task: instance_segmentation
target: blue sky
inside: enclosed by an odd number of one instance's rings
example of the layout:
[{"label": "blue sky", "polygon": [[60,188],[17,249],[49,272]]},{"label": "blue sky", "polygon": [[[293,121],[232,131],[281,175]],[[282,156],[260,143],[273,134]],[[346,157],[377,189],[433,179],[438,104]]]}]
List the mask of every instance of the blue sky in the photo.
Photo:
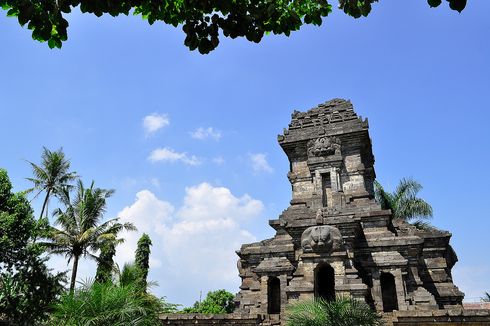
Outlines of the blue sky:
[{"label": "blue sky", "polygon": [[[0,35],[2,71],[0,75],[0,166],[8,170],[16,190],[27,189],[30,170],[24,160],[39,161],[42,145],[53,149],[63,147],[75,170],[88,182],[95,179],[97,186],[117,189],[110,201],[107,217],[120,216],[137,224],[142,232],[149,232],[154,240],[151,278],[160,284],[153,292],[167,297],[169,301],[188,305],[210,290],[224,287],[233,292],[238,291],[235,251],[241,243],[262,239],[274,234],[267,223],[287,207],[290,197],[290,186],[286,177],[288,163],[275,138],[288,123],[293,109],[304,110],[335,97],[351,99],[358,114],[369,118],[378,179],[390,189],[403,177],[412,176],[424,185],[423,195],[434,207],[433,225],[453,232],[452,243],[460,259],[454,269],[454,280],[472,301],[490,289],[490,270],[487,234],[490,227],[488,200],[490,179],[487,163],[489,159],[490,47],[488,40],[490,2],[473,0],[461,14],[448,9],[445,2],[437,9],[429,9],[425,0],[376,3],[369,18],[355,20],[336,10],[320,27],[306,27],[289,37],[269,35],[258,45],[242,40],[222,39],[218,49],[206,56],[190,51],[183,45],[184,34],[180,29],[160,24],[149,26],[138,17],[99,18],[75,13],[70,16],[69,39],[59,51],[31,40],[28,30],[20,28],[15,20],[2,13]],[[130,260],[137,235],[128,235],[128,243],[119,250],[118,262]],[[94,275],[94,264],[88,263],[82,267],[81,278]],[[61,258],[52,260],[55,268],[68,268]]]}]

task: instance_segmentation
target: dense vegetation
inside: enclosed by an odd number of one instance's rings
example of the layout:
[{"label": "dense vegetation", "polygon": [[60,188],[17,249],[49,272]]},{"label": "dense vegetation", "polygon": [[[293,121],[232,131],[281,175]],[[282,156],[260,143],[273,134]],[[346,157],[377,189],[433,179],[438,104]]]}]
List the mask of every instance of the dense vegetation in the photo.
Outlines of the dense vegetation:
[{"label": "dense vegetation", "polygon": [[[299,30],[303,24],[321,25],[324,18],[332,12],[332,4],[325,0],[235,0],[231,1],[221,0],[127,0],[123,1],[103,0],[0,0],[0,6],[7,11],[7,16],[17,17],[19,24],[32,30],[32,38],[39,41],[47,41],[50,48],[59,47],[68,39],[67,29],[69,24],[65,16],[78,6],[82,12],[101,16],[106,13],[112,16],[135,14],[140,15],[151,24],[158,22],[181,27],[186,36],[184,44],[192,50],[198,49],[200,53],[207,53],[218,47],[220,34],[230,38],[244,37],[250,41],[259,43],[266,33],[283,34],[289,36],[291,32]],[[372,4],[379,0],[339,0],[339,8],[349,15],[356,18],[367,15],[371,12]],[[460,12],[466,7],[466,0],[446,0],[450,8]],[[429,7],[438,7],[443,0],[427,0]]]},{"label": "dense vegetation", "polygon": [[44,247],[34,241],[38,238],[45,236],[48,227],[45,220],[36,220],[33,215],[33,211],[24,193],[12,193],[12,185],[5,170],[0,169],[0,293],[0,318],[7,318],[13,323],[19,325],[31,325],[46,320],[51,309],[51,305],[63,289],[62,285],[65,277],[63,273],[54,274],[49,271],[46,265],[48,258],[44,256]]},{"label": "dense vegetation", "polygon": [[[24,192],[14,194],[6,170],[0,169],[0,271],[0,319],[14,325],[34,325],[39,323],[57,325],[158,325],[158,313],[177,311],[177,305],[170,304],[148,292],[146,287],[154,283],[147,281],[151,240],[146,233],[141,237],[135,255],[135,262],[126,264],[120,272],[113,260],[118,245],[125,240],[117,236],[123,230],[136,231],[132,223],[120,223],[118,218],[105,219],[104,214],[107,207],[107,200],[115,191],[95,187],[93,180],[88,188],[70,168],[70,163],[61,149],[54,151],[43,148],[40,165],[30,162],[34,177],[27,179],[33,183],[33,187]],[[97,260],[96,280],[76,289],[77,270],[82,257]],[[66,289],[66,273],[52,273],[45,264],[52,254],[61,254],[72,264],[69,288]],[[44,193],[42,208],[38,220],[34,216],[26,193],[33,193],[33,199]],[[50,212],[49,203],[54,197],[59,206]],[[54,225],[50,225],[49,212],[54,217]]]}]

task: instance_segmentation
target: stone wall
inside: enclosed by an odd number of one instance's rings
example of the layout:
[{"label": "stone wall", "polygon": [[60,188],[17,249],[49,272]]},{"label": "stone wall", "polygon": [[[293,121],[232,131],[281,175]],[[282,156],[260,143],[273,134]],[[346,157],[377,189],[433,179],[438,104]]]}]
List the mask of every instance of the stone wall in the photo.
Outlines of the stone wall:
[{"label": "stone wall", "polygon": [[246,316],[237,314],[163,314],[159,317],[163,325],[187,326],[202,325],[218,325],[255,326],[260,325],[261,319],[257,317]]},{"label": "stone wall", "polygon": [[400,326],[432,326],[436,325],[449,326],[458,326],[462,325],[475,326],[490,326],[490,310],[483,309],[465,310],[458,308],[454,309],[450,309],[427,311],[398,311],[393,313],[387,325]]},{"label": "stone wall", "polygon": [[[447,309],[427,311],[397,311],[390,313],[385,313],[383,318],[386,326],[433,326],[437,325],[448,326],[490,326],[490,310],[483,309],[465,310],[456,308],[454,309]],[[284,320],[280,320],[278,315],[258,315],[254,317],[246,315],[236,314],[164,314],[160,316],[162,325],[183,326],[208,325],[213,325],[260,326],[268,326],[284,324]]]}]

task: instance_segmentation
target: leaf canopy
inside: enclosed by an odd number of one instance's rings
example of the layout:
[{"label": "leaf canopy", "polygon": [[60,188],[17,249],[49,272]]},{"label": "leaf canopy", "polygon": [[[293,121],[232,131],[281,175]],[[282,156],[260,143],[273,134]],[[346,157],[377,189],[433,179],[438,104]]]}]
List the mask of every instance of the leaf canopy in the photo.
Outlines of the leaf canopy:
[{"label": "leaf canopy", "polygon": [[[67,29],[69,24],[65,16],[78,6],[83,13],[90,13],[99,17],[105,14],[113,16],[134,14],[140,15],[151,24],[158,22],[181,27],[186,35],[184,43],[190,50],[198,49],[200,53],[208,53],[218,46],[220,34],[230,38],[244,37],[249,41],[258,43],[266,33],[283,34],[289,36],[291,32],[299,30],[305,24],[321,25],[323,21],[332,11],[332,4],[325,0],[0,0],[0,6],[7,11],[7,16],[17,17],[20,25],[26,25],[32,32],[32,38],[42,42],[47,41],[49,48],[61,48],[62,43],[68,39]],[[379,0],[339,0],[339,8],[349,15],[356,18],[369,15],[373,4]],[[447,0],[450,8],[460,12],[466,7],[466,0]],[[441,0],[427,0],[430,7],[436,7],[441,4]]]}]

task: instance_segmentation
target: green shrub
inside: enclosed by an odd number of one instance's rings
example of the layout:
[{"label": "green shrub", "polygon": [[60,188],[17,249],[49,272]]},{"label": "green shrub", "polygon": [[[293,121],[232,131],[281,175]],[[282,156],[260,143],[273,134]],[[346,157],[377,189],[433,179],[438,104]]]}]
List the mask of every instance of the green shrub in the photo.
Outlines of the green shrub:
[{"label": "green shrub", "polygon": [[95,283],[90,286],[85,286],[78,289],[72,294],[67,293],[61,297],[60,301],[54,308],[50,325],[64,325],[69,326],[74,325],[115,326],[132,325],[136,326],[141,325],[159,325],[158,314],[164,309],[162,301],[151,295],[143,293],[137,290],[135,285],[116,286],[110,283]]},{"label": "green shrub", "polygon": [[186,308],[181,312],[188,313],[218,314],[232,313],[235,309],[234,298],[233,294],[223,289],[219,290],[208,292],[208,293],[205,299],[201,303],[197,302],[191,307]]},{"label": "green shrub", "polygon": [[334,301],[330,302],[320,299],[300,301],[292,304],[287,308],[287,326],[374,326],[382,325],[381,318],[376,312],[372,311],[370,307],[363,302],[354,299],[341,297]]}]

